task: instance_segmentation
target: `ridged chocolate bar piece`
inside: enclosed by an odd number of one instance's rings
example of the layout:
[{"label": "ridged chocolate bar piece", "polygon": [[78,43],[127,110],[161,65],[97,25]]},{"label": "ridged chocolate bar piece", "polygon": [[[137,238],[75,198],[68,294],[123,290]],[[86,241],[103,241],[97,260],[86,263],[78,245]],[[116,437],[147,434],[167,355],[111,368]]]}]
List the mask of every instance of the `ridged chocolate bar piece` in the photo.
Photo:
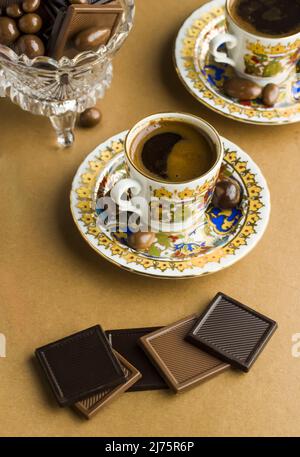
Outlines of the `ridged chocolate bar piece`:
[{"label": "ridged chocolate bar piece", "polygon": [[108,388],[104,389],[98,393],[84,399],[79,402],[75,403],[74,408],[79,411],[88,419],[92,418],[99,410],[106,405],[117,399],[120,395],[126,391],[140,379],[141,375],[139,371],[123,357],[115,351],[114,352],[119,361],[121,365],[126,379],[125,383],[120,384],[114,388]]},{"label": "ridged chocolate bar piece", "polygon": [[145,336],[140,339],[140,343],[144,350],[171,388],[177,393],[193,387],[201,382],[210,378],[222,372],[231,366],[199,349],[185,340],[187,334],[195,324],[198,319],[198,315],[193,315]]},{"label": "ridged chocolate bar piece", "polygon": [[121,366],[100,326],[97,325],[42,347],[36,350],[36,355],[46,375],[55,396],[60,406],[67,406],[97,393],[106,388],[110,388],[125,382],[126,379]]},{"label": "ridged chocolate bar piece", "polygon": [[84,50],[91,50],[96,51],[100,44],[94,50],[90,48],[91,40],[87,40],[87,49],[76,48],[76,38],[80,33],[92,30],[95,38],[95,29],[100,36],[102,31],[103,41],[101,44],[106,44],[113,34],[119,22],[123,9],[121,3],[116,0],[103,4],[72,4],[67,9],[63,9],[58,12],[52,31],[49,44],[48,55],[56,59],[66,56],[72,58]]},{"label": "ridged chocolate bar piece", "polygon": [[236,300],[221,293],[218,293],[196,324],[187,335],[187,340],[192,343],[225,361],[247,372],[253,364],[276,329],[278,324],[271,319],[244,305]]},{"label": "ridged chocolate bar piece", "polygon": [[130,329],[110,330],[105,332],[113,348],[119,352],[141,372],[142,378],[127,391],[140,391],[149,390],[166,389],[168,387],[164,380],[150,361],[139,345],[138,342],[141,337],[159,329],[161,327],[152,327],[148,328],[138,328]]}]

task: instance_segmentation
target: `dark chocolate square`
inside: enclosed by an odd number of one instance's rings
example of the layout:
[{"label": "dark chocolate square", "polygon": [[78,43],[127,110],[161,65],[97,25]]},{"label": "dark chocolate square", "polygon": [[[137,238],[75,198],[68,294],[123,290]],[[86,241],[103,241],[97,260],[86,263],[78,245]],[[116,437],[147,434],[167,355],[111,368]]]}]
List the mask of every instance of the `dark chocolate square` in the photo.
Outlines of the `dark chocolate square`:
[{"label": "dark chocolate square", "polygon": [[106,337],[100,326],[96,326],[89,328],[37,349],[36,355],[47,377],[58,403],[62,406],[68,406],[89,396],[107,387],[112,387],[124,382],[126,379],[123,370]]},{"label": "dark chocolate square", "polygon": [[271,319],[261,314],[232,298],[222,293],[218,293],[209,306],[188,334],[186,338],[190,342],[209,352],[215,356],[247,372],[253,364],[276,329],[278,324]]},{"label": "dark chocolate square", "polygon": [[137,368],[142,375],[142,378],[127,391],[140,391],[149,390],[166,389],[168,386],[138,344],[139,339],[143,336],[161,328],[159,327],[152,327],[150,328],[137,328],[133,329],[111,330],[105,332],[114,349],[121,354],[133,365]]}]

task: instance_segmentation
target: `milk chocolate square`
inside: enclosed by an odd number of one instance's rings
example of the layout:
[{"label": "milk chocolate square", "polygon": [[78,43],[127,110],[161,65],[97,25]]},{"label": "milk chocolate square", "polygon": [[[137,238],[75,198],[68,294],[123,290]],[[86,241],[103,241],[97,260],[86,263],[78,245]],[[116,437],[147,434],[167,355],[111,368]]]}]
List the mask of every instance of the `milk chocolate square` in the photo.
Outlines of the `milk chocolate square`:
[{"label": "milk chocolate square", "polygon": [[141,375],[139,371],[123,357],[115,351],[114,352],[120,363],[122,367],[126,379],[125,383],[122,383],[117,386],[113,388],[106,388],[95,394],[84,399],[79,402],[75,403],[74,408],[79,411],[88,419],[92,417],[103,407],[108,404],[112,402],[116,399],[123,393],[136,383],[141,377]]},{"label": "milk chocolate square", "polygon": [[106,388],[111,388],[125,382],[126,379],[123,370],[106,337],[100,326],[96,326],[89,328],[37,349],[36,354],[41,366],[45,373],[54,394],[60,406],[67,406],[73,404]]},{"label": "milk chocolate square", "polygon": [[209,352],[213,355],[234,366],[247,372],[253,364],[277,328],[276,322],[232,298],[222,293],[218,293],[202,316],[197,321],[187,336],[188,341]]},{"label": "milk chocolate square", "polygon": [[[121,3],[117,0],[102,4],[72,4],[66,9],[61,10],[58,14],[51,34],[48,53],[53,58],[58,59],[64,56],[72,58],[80,52],[90,50],[97,51],[101,44],[107,44],[114,32],[118,24],[123,11]],[[98,30],[97,46],[92,46],[86,38],[86,47],[78,49],[75,44],[76,39],[80,33],[89,31],[87,30]]]}]

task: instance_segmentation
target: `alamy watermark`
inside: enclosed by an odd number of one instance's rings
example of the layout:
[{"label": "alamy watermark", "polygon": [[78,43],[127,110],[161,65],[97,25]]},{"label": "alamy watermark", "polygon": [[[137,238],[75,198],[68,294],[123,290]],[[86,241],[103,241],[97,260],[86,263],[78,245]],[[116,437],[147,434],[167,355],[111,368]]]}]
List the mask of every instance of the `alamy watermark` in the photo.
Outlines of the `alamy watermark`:
[{"label": "alamy watermark", "polygon": [[141,196],[135,196],[126,202],[128,205],[126,210],[122,210],[109,195],[97,199],[96,205],[97,223],[98,228],[104,227],[108,228],[112,232],[128,232],[148,231],[155,232],[160,231],[163,226],[165,231],[173,231],[174,225],[176,225],[176,231],[181,231],[185,228],[185,224],[191,222],[200,217],[209,202],[207,198],[202,201],[192,199],[185,201],[173,202],[173,201],[160,198],[151,198],[148,200]]},{"label": "alamy watermark", "polygon": [[292,356],[296,358],[300,358],[300,333],[297,333],[292,335],[292,348],[291,353],[292,351]]},{"label": "alamy watermark", "polygon": [[0,333],[0,358],[2,358],[6,357],[6,338],[4,334]]}]

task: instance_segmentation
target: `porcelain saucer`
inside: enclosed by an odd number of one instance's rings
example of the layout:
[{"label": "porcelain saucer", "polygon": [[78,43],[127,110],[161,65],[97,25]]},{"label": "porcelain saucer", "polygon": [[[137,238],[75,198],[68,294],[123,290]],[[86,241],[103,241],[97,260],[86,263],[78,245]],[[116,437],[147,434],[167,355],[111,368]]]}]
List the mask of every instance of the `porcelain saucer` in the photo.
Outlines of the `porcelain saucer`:
[{"label": "porcelain saucer", "polygon": [[296,67],[292,76],[280,86],[280,93],[278,101],[274,107],[266,107],[261,100],[241,102],[230,98],[223,93],[223,86],[224,80],[233,75],[233,69],[229,65],[216,63],[209,52],[209,43],[216,35],[225,31],[225,0],[214,0],[206,4],[195,11],[186,20],[179,31],[176,39],[174,59],[176,69],[180,79],[191,94],[198,100],[216,112],[232,119],[243,122],[260,125],[277,125],[300,122],[300,62]]},{"label": "porcelain saucer", "polygon": [[113,232],[107,224],[101,222],[101,213],[95,209],[97,196],[106,195],[117,181],[126,175],[124,159],[124,140],[127,132],[122,132],[102,143],[84,159],[74,178],[70,196],[71,210],[75,223],[84,239],[99,254],[116,265],[132,272],[160,278],[186,278],[200,276],[216,272],[232,265],[250,252],[261,238],[268,223],[270,212],[270,197],[268,187],[260,169],[245,152],[236,145],[224,138],[225,156],[221,173],[238,180],[243,190],[243,198],[239,207],[225,211],[211,206],[207,211],[205,224],[188,234],[157,234],[156,239],[149,249],[142,251],[132,250],[127,244],[127,231]]}]

